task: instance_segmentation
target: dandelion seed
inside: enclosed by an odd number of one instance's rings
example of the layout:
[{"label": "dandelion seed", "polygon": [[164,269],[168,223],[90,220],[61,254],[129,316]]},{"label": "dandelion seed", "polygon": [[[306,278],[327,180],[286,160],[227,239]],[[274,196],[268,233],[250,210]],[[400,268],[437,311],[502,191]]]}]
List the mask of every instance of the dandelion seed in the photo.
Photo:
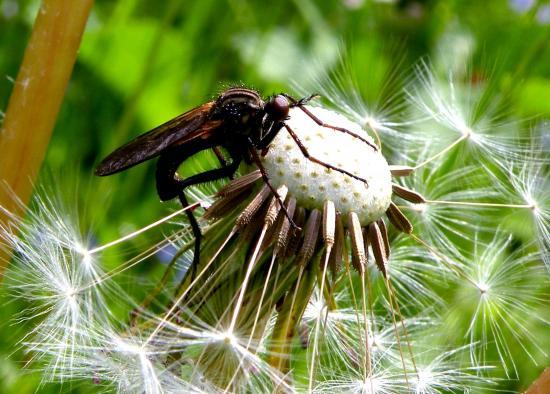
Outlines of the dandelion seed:
[{"label": "dandelion seed", "polygon": [[455,243],[451,237],[469,239],[475,229],[492,230],[492,224],[482,219],[490,207],[475,207],[476,201],[494,201],[501,198],[501,194],[492,185],[488,184],[486,175],[483,170],[475,166],[467,166],[449,171],[445,169],[445,161],[440,161],[432,168],[427,167],[416,171],[410,176],[399,180],[407,187],[421,194],[428,202],[403,206],[403,210],[413,219],[426,240],[444,250],[455,249]]},{"label": "dandelion seed", "polygon": [[[35,199],[36,210],[32,212],[27,220],[17,218],[7,211],[3,211],[11,220],[11,228],[0,228],[0,241],[14,250],[17,269],[10,272],[9,279],[16,294],[32,303],[31,309],[20,315],[19,320],[42,317],[42,321],[31,330],[24,340],[28,343],[30,348],[36,350],[40,343],[56,342],[59,351],[50,363],[52,374],[64,365],[72,363],[74,344],[86,339],[79,337],[81,328],[96,321],[101,321],[103,317],[97,308],[105,304],[103,289],[98,287],[81,290],[102,274],[101,270],[84,251],[83,242],[75,225],[62,216],[52,200]],[[34,336],[33,345],[28,341]]]},{"label": "dandelion seed", "polygon": [[474,389],[479,390],[485,389],[494,385],[495,381],[481,375],[492,369],[491,367],[473,366],[462,366],[456,360],[458,355],[469,350],[470,346],[449,350],[439,353],[432,350],[427,350],[424,352],[417,352],[419,360],[418,370],[413,389],[414,393],[423,394],[440,393],[441,391],[464,392],[469,392]]},{"label": "dandelion seed", "polygon": [[[478,89],[474,90],[472,86],[461,84],[450,76],[447,81],[442,81],[437,78],[431,66],[425,62],[421,62],[416,68],[417,81],[413,81],[406,90],[410,103],[424,115],[425,122],[420,122],[414,127],[418,127],[423,137],[432,142],[437,141],[435,145],[439,152],[434,154],[429,158],[416,165],[417,168],[425,165],[459,146],[467,147],[478,152],[484,160],[502,166],[506,161],[512,159],[522,161],[527,157],[532,150],[533,139],[520,137],[517,132],[517,126],[513,123],[503,123],[498,120],[499,114],[491,113],[491,108],[482,117],[477,113],[483,93]],[[439,129],[429,122],[439,124]],[[425,130],[433,130],[429,135]]]},{"label": "dandelion seed", "polygon": [[[391,119],[398,119],[400,114],[405,108],[400,93],[400,86],[398,82],[398,77],[402,72],[400,68],[401,64],[399,60],[393,63],[390,69],[386,71],[382,81],[366,81],[367,89],[373,97],[368,104],[361,92],[358,81],[354,78],[351,66],[344,60],[345,56],[341,55],[341,60],[333,72],[314,75],[311,81],[305,82],[301,81],[297,88],[300,92],[316,91],[334,107],[375,136],[380,146],[380,135],[392,142],[385,145],[389,149],[399,141],[416,139],[416,136],[400,131],[407,123]],[[375,67],[379,66],[383,69],[387,69],[387,64],[377,64],[383,60],[373,57],[369,63]],[[371,84],[382,89],[369,89]],[[369,75],[368,71],[363,75]]]},{"label": "dandelion seed", "polygon": [[471,348],[472,365],[482,365],[490,356],[496,356],[509,374],[516,374],[517,370],[513,346],[523,351],[534,362],[536,352],[546,354],[539,344],[539,340],[533,335],[534,329],[537,325],[549,325],[543,316],[533,316],[532,311],[544,303],[545,297],[544,293],[545,275],[544,267],[540,263],[540,254],[527,252],[524,248],[509,250],[512,239],[497,231],[491,242],[485,245],[478,241],[472,255],[463,251],[451,257],[463,268],[469,282],[456,278],[462,289],[459,294],[463,301],[470,304],[470,313],[462,313],[462,317],[458,320],[469,319],[466,335],[470,343],[479,343],[479,345]]},{"label": "dandelion seed", "polygon": [[364,379],[358,376],[352,372],[344,374],[340,377],[336,376],[321,383],[314,390],[315,393],[327,393],[342,392],[358,394],[379,394],[392,393],[400,391],[404,391],[408,388],[403,384],[402,377],[399,373],[395,373],[390,370],[385,370],[381,367],[379,371],[375,372],[371,377]]},{"label": "dandelion seed", "polygon": [[400,236],[392,241],[393,251],[388,264],[391,268],[392,276],[392,283],[396,289],[403,308],[414,308],[420,306],[424,308],[430,308],[443,302],[442,298],[438,294],[435,289],[443,285],[445,280],[452,272],[441,262],[439,258],[428,251],[424,249],[419,248],[404,236]]},{"label": "dandelion seed", "polygon": [[534,160],[517,165],[511,163],[508,167],[507,173],[512,187],[506,187],[506,185],[500,185],[499,191],[513,201],[520,197],[519,203],[527,206],[537,231],[537,238],[540,246],[542,258],[550,271],[550,183],[545,173],[546,165],[542,163],[533,163]]}]

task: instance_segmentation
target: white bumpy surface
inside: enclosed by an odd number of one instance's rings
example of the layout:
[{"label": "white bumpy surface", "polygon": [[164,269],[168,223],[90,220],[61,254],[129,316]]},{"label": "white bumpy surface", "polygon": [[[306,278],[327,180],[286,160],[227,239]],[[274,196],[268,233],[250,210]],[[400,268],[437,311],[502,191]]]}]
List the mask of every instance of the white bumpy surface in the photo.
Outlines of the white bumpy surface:
[{"label": "white bumpy surface", "polygon": [[[379,151],[375,151],[364,142],[345,133],[317,125],[308,115],[298,108],[291,108],[290,118],[286,123],[296,133],[311,155],[322,161],[350,172],[368,181],[368,186],[364,183],[340,172],[328,169],[307,159],[302,153],[299,148],[285,128],[280,131],[270,146],[267,154],[262,161],[274,186],[278,187],[284,184],[288,187],[290,195],[296,198],[299,205],[311,209],[316,208],[322,210],[324,201],[329,200],[335,203],[336,210],[345,215],[352,211],[358,215],[361,224],[365,225],[378,219],[384,214],[390,204],[392,193],[391,174],[386,160]],[[345,128],[361,136],[374,144],[374,142],[360,126],[337,113],[321,107],[306,107],[325,123]]]}]

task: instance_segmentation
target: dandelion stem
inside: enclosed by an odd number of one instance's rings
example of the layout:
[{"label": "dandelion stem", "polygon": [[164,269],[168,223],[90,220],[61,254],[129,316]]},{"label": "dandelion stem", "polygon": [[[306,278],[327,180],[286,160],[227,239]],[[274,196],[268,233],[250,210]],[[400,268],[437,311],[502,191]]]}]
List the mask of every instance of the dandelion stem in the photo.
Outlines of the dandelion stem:
[{"label": "dandelion stem", "polygon": [[533,204],[504,204],[500,203],[480,202],[455,201],[437,200],[426,200],[425,202],[429,204],[452,205],[472,206],[487,207],[513,208],[524,208],[531,209],[535,208]]},{"label": "dandelion stem", "polygon": [[384,276],[385,282],[388,293],[389,302],[390,306],[393,325],[394,327],[395,335],[402,364],[403,368],[404,376],[407,387],[410,393],[410,384],[408,378],[407,370],[405,362],[404,357],[400,336],[397,326],[396,316],[396,312],[394,308],[394,301],[395,301],[391,286],[390,287],[389,276]]},{"label": "dandelion stem", "polygon": [[266,234],[268,227],[266,224],[262,229],[260,236],[257,242],[256,247],[248,265],[246,273],[242,283],[240,291],[229,328],[228,332],[233,333],[237,320],[239,312],[243,302],[245,292],[251,275],[256,262],[257,257],[260,250],[261,245]]},{"label": "dandelion stem", "polygon": [[457,145],[470,137],[470,133],[463,133],[463,135],[448,146],[436,154],[417,165],[412,168],[416,170],[431,162],[439,157],[443,155],[452,149]]},{"label": "dandelion stem", "polygon": [[[71,0],[43,0],[37,15],[30,40],[27,45],[22,63],[9,101],[0,135],[0,151],[2,155],[0,162],[0,178],[9,187],[0,189],[0,205],[13,214],[19,216],[24,210],[24,205],[20,205],[8,190],[14,193],[23,204],[27,203],[32,193],[33,182],[40,168],[70,77],[87,19],[94,0],[75,1]],[[5,250],[0,253],[0,277],[11,256],[11,251]],[[9,219],[4,213],[0,213],[0,226],[6,225]]]},{"label": "dandelion stem", "polygon": [[194,209],[200,205],[200,202],[196,202],[169,215],[140,229],[126,235],[120,238],[103,245],[95,248],[88,251],[89,254],[93,254],[123,242],[151,229],[173,218],[190,209]]},{"label": "dandelion stem", "polygon": [[477,284],[472,280],[463,272],[458,269],[454,264],[448,261],[446,257],[424,241],[415,235],[413,234],[409,234],[410,237],[428,249],[432,253],[437,257],[449,268],[453,271],[460,277],[467,281],[474,286],[477,287]]},{"label": "dandelion stem", "polygon": [[265,295],[273,269],[275,261],[275,256],[273,256],[270,263],[262,291],[260,298],[259,303],[253,325],[246,348],[248,350],[255,332],[262,308]]},{"label": "dandelion stem", "polygon": [[395,308],[400,318],[400,324],[403,330],[409,353],[415,374],[419,377],[415,359],[410,340],[408,330],[407,330],[403,316],[400,310],[399,303],[397,299],[396,292],[389,278],[387,282],[390,289],[394,296],[395,302]]},{"label": "dandelion stem", "polygon": [[[308,392],[312,392],[314,375],[315,371],[315,359],[320,328],[321,320],[321,316],[322,308],[316,318],[315,329],[311,359],[309,377]],[[323,267],[321,279],[320,292],[320,302],[322,303],[324,288],[328,265],[328,261],[330,257],[331,249],[332,249],[331,245],[327,245]],[[326,315],[328,315],[328,308],[326,308]]]},{"label": "dandelion stem", "polygon": [[[365,374],[364,379],[366,382],[367,377],[371,377],[372,373],[371,356],[371,352],[369,342],[369,334],[368,319],[367,314],[368,312],[366,299],[367,297],[366,282],[366,278],[365,271],[368,269],[365,267],[361,274],[362,305],[365,333],[365,350],[364,365],[363,369]],[[372,379],[370,379],[371,386],[371,390],[374,390]]]}]

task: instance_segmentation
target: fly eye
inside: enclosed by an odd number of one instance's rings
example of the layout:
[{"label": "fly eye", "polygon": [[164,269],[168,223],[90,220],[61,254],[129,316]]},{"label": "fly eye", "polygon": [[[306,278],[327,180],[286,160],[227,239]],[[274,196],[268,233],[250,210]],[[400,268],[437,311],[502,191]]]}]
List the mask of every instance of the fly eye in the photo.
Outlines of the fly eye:
[{"label": "fly eye", "polygon": [[281,95],[276,95],[278,96],[273,97],[270,101],[266,103],[265,108],[266,113],[274,120],[284,120],[288,116],[289,110],[289,102],[285,97]]}]

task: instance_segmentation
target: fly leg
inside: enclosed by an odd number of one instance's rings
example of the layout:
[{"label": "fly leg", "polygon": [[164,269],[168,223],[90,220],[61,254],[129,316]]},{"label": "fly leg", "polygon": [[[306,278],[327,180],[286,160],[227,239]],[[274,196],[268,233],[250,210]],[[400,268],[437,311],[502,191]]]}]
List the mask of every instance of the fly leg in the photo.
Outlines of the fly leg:
[{"label": "fly leg", "polygon": [[378,147],[369,141],[358,134],[347,129],[342,127],[336,126],[331,125],[324,122],[311,112],[309,109],[305,108],[305,104],[319,95],[312,95],[308,97],[297,100],[290,96],[285,94],[284,96],[292,102],[291,106],[300,108],[303,112],[313,120],[317,125],[347,134],[355,138],[360,140],[369,146],[375,151],[378,151]]},{"label": "fly leg", "polygon": [[[157,191],[161,200],[166,201],[177,197],[184,208],[189,205],[185,192],[186,188],[194,185],[216,180],[233,176],[239,166],[241,159],[237,158],[227,165],[220,168],[207,171],[182,179],[177,175],[177,169],[182,160],[181,156],[176,153],[172,154],[167,154],[160,157],[157,163],[156,179]],[[202,235],[200,227],[191,209],[185,211],[188,218],[195,240],[193,260],[190,273],[194,276],[197,266],[200,261],[200,246]]]},{"label": "fly leg", "polygon": [[311,155],[303,143],[298,136],[289,126],[285,124],[285,128],[298,146],[304,156],[307,159],[322,166],[335,171],[340,172],[351,177],[364,183],[368,186],[367,180],[358,176],[357,176],[350,172],[327,163],[318,159]]},{"label": "fly leg", "polygon": [[318,98],[321,96],[318,94],[311,94],[310,96],[304,97],[298,100],[291,96],[285,93],[281,93],[281,95],[288,99],[291,103],[290,107],[300,107],[305,105],[310,101],[314,99]]},{"label": "fly leg", "polygon": [[288,220],[289,220],[290,224],[295,231],[301,231],[301,228],[297,225],[296,225],[288,211],[284,203],[279,195],[273,186],[270,181],[266,170],[262,163],[259,155],[255,148],[252,147],[252,141],[250,141],[251,145],[250,152],[253,160],[261,172],[264,183],[268,186],[273,195],[277,200],[280,206]]},{"label": "fly leg", "polygon": [[[200,227],[197,220],[194,215],[192,209],[185,210],[185,212],[189,221],[195,239],[194,248],[193,261],[191,265],[191,277],[194,278],[196,272],[196,268],[200,260],[200,250],[202,234]],[[183,189],[178,193],[178,197],[182,207],[188,207],[189,205],[187,198]]]},{"label": "fly leg", "polygon": [[[226,160],[221,150],[216,146],[215,145],[212,149],[222,167],[226,167],[228,165]],[[233,174],[229,176],[229,177],[232,181],[234,178]]]}]

